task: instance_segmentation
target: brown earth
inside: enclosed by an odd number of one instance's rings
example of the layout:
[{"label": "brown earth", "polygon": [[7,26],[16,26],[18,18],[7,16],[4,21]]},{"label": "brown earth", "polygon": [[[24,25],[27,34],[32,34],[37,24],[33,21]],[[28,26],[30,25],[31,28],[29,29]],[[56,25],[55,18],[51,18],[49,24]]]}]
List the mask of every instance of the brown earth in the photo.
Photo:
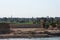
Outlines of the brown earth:
[{"label": "brown earth", "polygon": [[[4,27],[3,28],[5,27],[5,30],[2,31],[4,31],[9,29],[10,30],[8,35],[8,33],[4,34],[0,34],[0,39],[1,37],[4,38],[8,38],[11,37],[9,38],[18,37],[16,38],[21,37],[43,37],[56,36],[60,36],[60,30],[56,27],[54,28],[51,26],[47,29],[40,27],[40,25],[38,24],[23,24],[25,25],[19,24],[6,24],[8,25],[2,24],[4,25],[0,25],[0,27]],[[7,25],[11,26],[10,27],[6,29],[6,27],[9,27]],[[1,31],[0,30],[0,32],[1,32]]]}]

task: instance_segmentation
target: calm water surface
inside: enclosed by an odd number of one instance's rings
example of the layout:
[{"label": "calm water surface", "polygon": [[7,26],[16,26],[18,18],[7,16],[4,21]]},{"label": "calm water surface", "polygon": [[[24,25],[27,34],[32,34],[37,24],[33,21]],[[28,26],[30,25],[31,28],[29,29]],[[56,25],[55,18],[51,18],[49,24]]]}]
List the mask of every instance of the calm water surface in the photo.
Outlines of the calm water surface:
[{"label": "calm water surface", "polygon": [[51,38],[14,38],[4,39],[0,39],[1,40],[60,40],[60,37],[53,37]]}]

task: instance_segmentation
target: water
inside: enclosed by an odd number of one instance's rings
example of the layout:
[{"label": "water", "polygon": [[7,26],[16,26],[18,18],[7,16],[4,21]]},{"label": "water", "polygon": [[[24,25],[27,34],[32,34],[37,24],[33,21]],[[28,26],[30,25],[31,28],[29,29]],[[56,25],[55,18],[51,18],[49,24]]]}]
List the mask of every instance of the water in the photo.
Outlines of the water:
[{"label": "water", "polygon": [[60,40],[60,37],[53,37],[51,38],[14,38],[4,39],[0,39],[1,40]]}]

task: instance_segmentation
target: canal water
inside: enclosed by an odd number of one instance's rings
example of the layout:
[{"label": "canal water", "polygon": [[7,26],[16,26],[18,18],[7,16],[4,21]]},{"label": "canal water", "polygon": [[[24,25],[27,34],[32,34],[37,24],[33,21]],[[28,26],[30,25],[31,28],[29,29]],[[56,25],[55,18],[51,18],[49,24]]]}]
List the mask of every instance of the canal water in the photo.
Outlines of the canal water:
[{"label": "canal water", "polygon": [[51,37],[49,38],[12,38],[4,39],[0,39],[1,40],[60,40],[60,37]]}]

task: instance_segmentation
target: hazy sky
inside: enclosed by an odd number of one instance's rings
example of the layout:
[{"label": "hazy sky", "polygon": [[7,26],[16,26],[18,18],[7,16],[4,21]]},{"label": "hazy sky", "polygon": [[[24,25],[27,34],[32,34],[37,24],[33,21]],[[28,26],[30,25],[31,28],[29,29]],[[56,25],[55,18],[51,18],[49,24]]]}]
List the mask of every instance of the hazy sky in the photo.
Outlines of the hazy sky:
[{"label": "hazy sky", "polygon": [[50,16],[55,17],[56,16],[60,16],[60,0],[0,0],[0,17],[11,17],[9,16],[18,17],[41,17],[44,16],[42,17]]}]

